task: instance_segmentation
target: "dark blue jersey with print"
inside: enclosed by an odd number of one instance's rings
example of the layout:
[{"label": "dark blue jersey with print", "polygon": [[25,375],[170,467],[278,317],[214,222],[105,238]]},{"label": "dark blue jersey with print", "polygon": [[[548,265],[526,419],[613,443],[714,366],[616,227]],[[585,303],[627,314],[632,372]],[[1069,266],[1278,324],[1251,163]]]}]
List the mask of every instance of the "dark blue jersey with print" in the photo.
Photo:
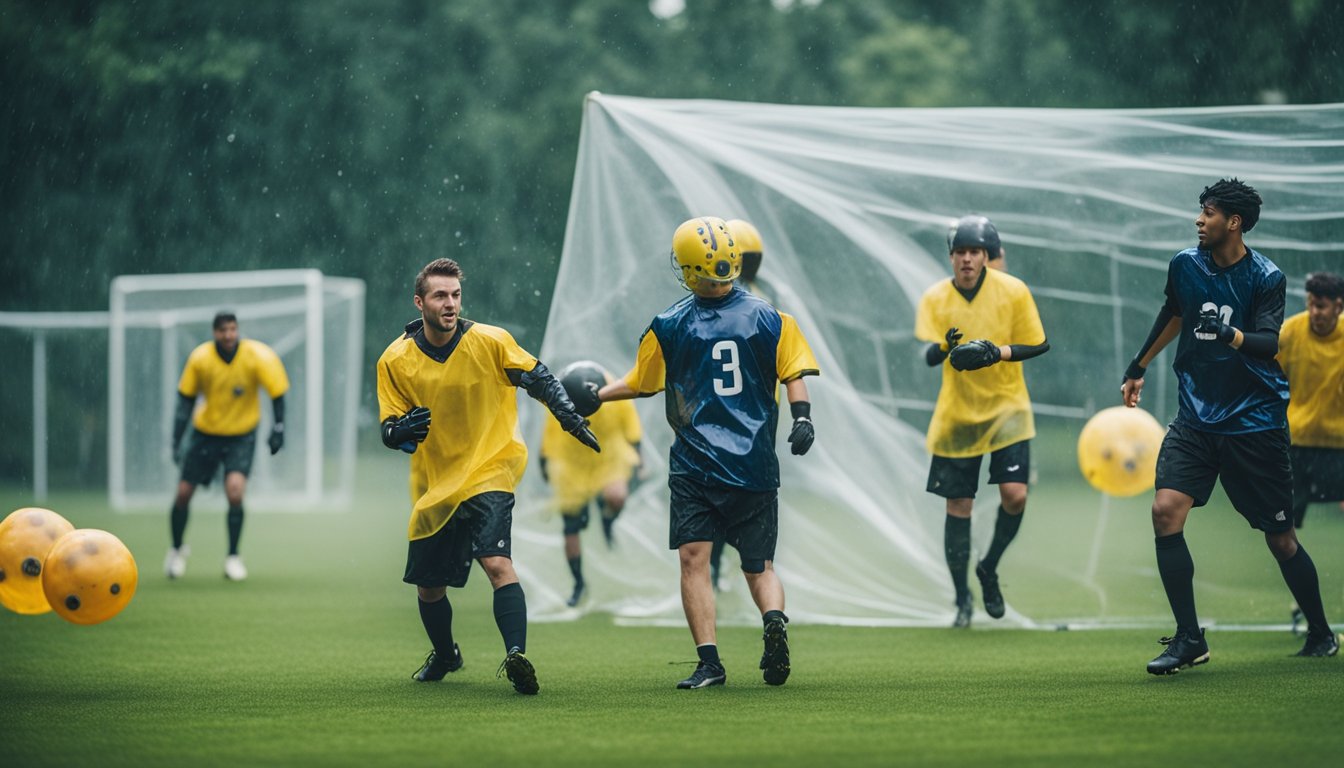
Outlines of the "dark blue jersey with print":
[{"label": "dark blue jersey with print", "polygon": [[773,306],[735,286],[731,292],[718,300],[689,295],[653,319],[649,329],[659,344],[665,366],[665,399],[667,420],[677,436],[670,452],[670,475],[686,475],[702,483],[755,490],[767,490],[779,487],[779,464],[774,450],[778,410],[776,394],[779,378],[777,363],[785,320]]},{"label": "dark blue jersey with print", "polygon": [[1270,332],[1277,335],[1284,318],[1286,279],[1275,263],[1249,247],[1245,256],[1227,269],[1218,266],[1208,251],[1192,248],[1179,252],[1169,264],[1165,307],[1183,322],[1173,365],[1179,385],[1179,409],[1176,421],[1191,428],[1224,435],[1286,428],[1286,410],[1289,397],[1288,381],[1276,360],[1251,358],[1221,341],[1196,338],[1195,330],[1201,311],[1214,309],[1223,323],[1246,332]]}]

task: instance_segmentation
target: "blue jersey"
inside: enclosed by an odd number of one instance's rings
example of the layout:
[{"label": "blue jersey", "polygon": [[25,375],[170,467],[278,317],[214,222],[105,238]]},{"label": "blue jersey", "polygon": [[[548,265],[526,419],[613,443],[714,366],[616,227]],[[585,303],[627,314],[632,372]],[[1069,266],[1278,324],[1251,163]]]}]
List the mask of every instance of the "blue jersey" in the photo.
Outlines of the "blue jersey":
[{"label": "blue jersey", "polygon": [[715,300],[690,295],[655,317],[641,340],[638,361],[626,380],[635,391],[645,395],[666,389],[666,417],[676,436],[670,453],[669,474],[687,476],[703,484],[755,490],[771,490],[779,487],[779,466],[775,451],[775,435],[778,416],[777,383],[818,372],[816,362],[794,319],[736,286],[729,294]]},{"label": "blue jersey", "polygon": [[1197,339],[1194,332],[1201,310],[1216,309],[1222,322],[1246,332],[1271,332],[1277,336],[1284,317],[1286,278],[1276,265],[1263,255],[1248,247],[1246,256],[1228,268],[1219,267],[1208,252],[1192,247],[1177,254],[1170,263],[1166,291],[1166,308],[1183,322],[1173,365],[1179,384],[1179,409],[1176,422],[1199,430],[1222,434],[1237,434],[1285,428],[1289,389],[1287,379],[1276,360],[1253,359],[1224,343]]}]

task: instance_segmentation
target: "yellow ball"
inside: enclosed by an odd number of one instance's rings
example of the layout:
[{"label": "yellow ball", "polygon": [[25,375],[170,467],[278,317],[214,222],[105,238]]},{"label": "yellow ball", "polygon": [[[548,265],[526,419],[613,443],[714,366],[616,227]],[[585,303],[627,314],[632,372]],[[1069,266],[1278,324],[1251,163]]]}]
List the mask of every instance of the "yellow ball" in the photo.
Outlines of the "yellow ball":
[{"label": "yellow ball", "polygon": [[1087,481],[1098,490],[1116,497],[1133,496],[1153,488],[1157,456],[1166,431],[1152,415],[1142,409],[1117,406],[1098,411],[1085,425],[1079,437],[1077,452],[1080,470]]},{"label": "yellow ball", "polygon": [[26,507],[11,512],[0,524],[0,604],[17,613],[29,615],[43,614],[52,610],[43,592],[41,575],[48,552],[60,538],[74,529],[73,525],[57,513],[44,508]]},{"label": "yellow ball", "polygon": [[42,578],[43,590],[50,605],[60,616],[73,623],[87,625],[100,623],[114,617],[123,610],[133,597],[138,583],[138,571],[132,554],[117,537],[105,531],[94,529],[77,529],[63,536],[52,548],[47,558]]}]

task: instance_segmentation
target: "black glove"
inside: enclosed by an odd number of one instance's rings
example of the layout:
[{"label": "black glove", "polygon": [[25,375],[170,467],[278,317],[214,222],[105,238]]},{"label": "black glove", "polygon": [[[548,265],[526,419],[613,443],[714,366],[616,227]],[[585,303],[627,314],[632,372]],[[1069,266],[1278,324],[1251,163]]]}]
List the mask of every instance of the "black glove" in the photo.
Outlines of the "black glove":
[{"label": "black glove", "polygon": [[275,424],[268,439],[268,444],[271,455],[275,455],[280,451],[284,444],[284,429],[283,424]]},{"label": "black glove", "polygon": [[575,411],[562,409],[553,412],[563,430],[594,451],[600,453],[601,449],[598,440],[588,427],[590,422]]},{"label": "black glove", "polygon": [[399,449],[407,453],[415,453],[418,443],[426,439],[431,424],[431,414],[428,408],[416,406],[399,418],[388,418],[383,425],[383,443],[389,447]]},{"label": "black glove", "polygon": [[790,403],[790,408],[794,421],[788,440],[791,445],[791,451],[793,455],[803,455],[809,450],[815,440],[815,430],[810,418],[810,401],[797,401]]},{"label": "black glove", "polygon": [[1235,338],[1236,332],[1234,328],[1222,322],[1216,309],[1204,309],[1200,314],[1194,330],[1196,340],[1209,341],[1215,340],[1230,344]]},{"label": "black glove", "polygon": [[949,355],[951,364],[956,370],[965,371],[981,369],[997,363],[1001,360],[1001,351],[998,345],[984,339],[979,339],[957,346]]},{"label": "black glove", "polygon": [[958,346],[963,335],[957,327],[950,327],[945,335],[945,339],[947,346],[946,352],[950,352]]}]

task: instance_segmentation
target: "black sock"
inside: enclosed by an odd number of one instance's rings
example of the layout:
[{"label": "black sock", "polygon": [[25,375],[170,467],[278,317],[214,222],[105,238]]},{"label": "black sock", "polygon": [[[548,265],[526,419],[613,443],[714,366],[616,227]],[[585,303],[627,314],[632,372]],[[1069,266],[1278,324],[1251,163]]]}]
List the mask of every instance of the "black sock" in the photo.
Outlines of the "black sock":
[{"label": "black sock", "polygon": [[718,666],[722,666],[716,644],[705,644],[697,646],[697,652],[699,659],[702,663]]},{"label": "black sock", "polygon": [[449,599],[445,596],[434,602],[426,602],[417,598],[420,615],[427,634],[436,653],[442,660],[451,660],[453,656],[453,650],[454,642],[452,632],[452,624],[453,612]]},{"label": "black sock", "polygon": [[958,603],[962,602],[969,591],[967,585],[967,570],[970,554],[971,519],[947,515],[945,522],[945,557],[955,588]]},{"label": "black sock", "polygon": [[581,563],[581,556],[577,556],[568,559],[568,564],[575,581],[576,586],[584,584]]},{"label": "black sock", "polygon": [[1307,620],[1309,632],[1313,634],[1323,634],[1330,631],[1325,615],[1319,585],[1318,573],[1313,561],[1304,548],[1299,544],[1297,553],[1287,560],[1278,563],[1284,579],[1304,616]]},{"label": "black sock", "polygon": [[763,614],[763,623],[767,625],[774,619],[778,619],[782,621],[786,624],[788,623],[788,619],[784,612],[779,610],[771,610]]},{"label": "black sock", "polygon": [[1193,588],[1194,564],[1182,532],[1156,537],[1155,544],[1158,570],[1179,630],[1197,635],[1199,631]]},{"label": "black sock", "polygon": [[1009,515],[1001,504],[998,509],[993,537],[987,553],[981,561],[984,570],[991,573],[995,572],[1000,559],[1006,549],[1018,533],[1025,511],[1016,515]]},{"label": "black sock", "polygon": [[170,524],[173,547],[179,549],[182,547],[185,530],[188,519],[188,507],[185,505],[179,505],[175,504],[171,509],[170,518]]},{"label": "black sock", "polygon": [[229,545],[228,555],[237,555],[239,542],[243,525],[244,513],[242,505],[230,505],[227,514],[227,522]]},{"label": "black sock", "polygon": [[506,652],[516,649],[520,652],[526,652],[527,616],[524,591],[520,583],[515,582],[494,590],[493,606],[496,623],[503,639]]}]

